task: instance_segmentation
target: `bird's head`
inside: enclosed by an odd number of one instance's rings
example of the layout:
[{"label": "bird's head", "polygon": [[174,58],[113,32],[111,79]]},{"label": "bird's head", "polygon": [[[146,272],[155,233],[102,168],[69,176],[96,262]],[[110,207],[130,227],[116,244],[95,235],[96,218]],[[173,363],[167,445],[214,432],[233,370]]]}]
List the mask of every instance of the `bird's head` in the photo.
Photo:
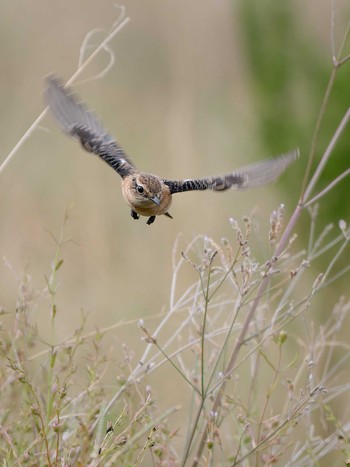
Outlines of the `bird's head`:
[{"label": "bird's head", "polygon": [[160,205],[162,196],[162,184],[161,180],[157,177],[153,175],[149,174],[142,173],[140,174],[135,174],[132,178],[131,190],[132,190],[134,198],[138,201],[139,204],[149,203],[149,202],[153,203],[158,206]]}]

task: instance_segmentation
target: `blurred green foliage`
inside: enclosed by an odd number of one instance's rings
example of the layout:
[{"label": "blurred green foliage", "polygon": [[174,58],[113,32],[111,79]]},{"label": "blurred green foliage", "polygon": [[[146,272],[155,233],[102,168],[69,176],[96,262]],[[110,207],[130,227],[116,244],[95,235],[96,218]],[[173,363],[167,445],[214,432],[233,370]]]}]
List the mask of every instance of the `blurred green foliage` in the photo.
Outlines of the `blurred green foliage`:
[{"label": "blurred green foliage", "polygon": [[[328,29],[324,31],[324,38],[311,33],[303,8],[297,9],[292,2],[263,1],[239,2],[240,30],[249,75],[250,89],[254,96],[255,110],[259,117],[259,129],[262,140],[271,153],[276,153],[280,147],[298,146],[301,150],[301,159],[297,165],[298,174],[291,177],[286,176],[282,182],[295,201],[300,194],[301,184],[305,171],[317,120],[332,71],[331,16],[330,8],[326,23]],[[337,72],[335,80],[316,142],[314,163],[311,175],[350,104],[350,63],[345,63]],[[315,226],[315,236],[319,236],[327,224],[333,223],[337,231],[339,218],[350,222],[349,209],[350,185],[348,177],[340,183],[321,200]],[[337,144],[313,194],[320,191],[350,166],[350,128],[346,128]],[[347,5],[342,16],[336,8],[334,12],[334,48],[337,55],[350,17],[350,10]],[[298,223],[297,231],[301,241],[310,228],[310,217],[305,213]],[[334,254],[334,248],[319,258],[316,264],[319,269],[324,271]],[[333,284],[332,291],[333,295],[342,294],[348,282],[348,275]],[[336,268],[339,272],[348,265],[348,254],[344,254],[337,263]],[[342,59],[350,52],[349,42],[344,48]],[[321,314],[325,317],[329,312],[321,306]]]},{"label": "blurred green foliage", "polygon": [[[297,9],[292,2],[263,1],[239,2],[240,28],[244,52],[250,75],[251,89],[255,99],[256,111],[259,116],[261,136],[264,143],[274,154],[281,147],[299,146],[302,154],[302,160],[298,167],[302,178],[310,148],[313,134],[332,69],[331,30],[331,7],[329,7],[328,30],[324,32],[327,40],[325,45],[310,33],[310,26],[304,18],[305,12],[303,8]],[[316,145],[316,155],[314,167],[322,155],[341,119],[350,105],[350,88],[349,84],[350,64],[345,64],[338,72]],[[336,221],[342,217],[348,218],[349,210],[346,201],[350,194],[350,184],[347,179],[322,200],[321,218],[323,223],[327,221]],[[349,167],[350,157],[350,131],[346,130],[340,140],[321,178],[319,187],[325,186]],[[340,15],[336,9],[334,13],[336,19],[334,44],[336,53],[341,45],[337,38],[345,34],[346,22],[349,17]],[[300,185],[289,179],[288,186],[294,190]],[[350,52],[349,44],[345,49],[342,58]]]}]

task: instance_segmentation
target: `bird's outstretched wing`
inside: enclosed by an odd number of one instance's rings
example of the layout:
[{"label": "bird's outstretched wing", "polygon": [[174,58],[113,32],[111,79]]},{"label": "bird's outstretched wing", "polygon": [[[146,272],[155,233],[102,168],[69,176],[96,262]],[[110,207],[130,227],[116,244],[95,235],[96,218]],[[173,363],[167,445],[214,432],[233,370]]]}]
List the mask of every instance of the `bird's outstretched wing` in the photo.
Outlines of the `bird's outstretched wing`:
[{"label": "bird's outstretched wing", "polygon": [[122,177],[129,175],[135,171],[134,165],[124,152],[118,145],[112,136],[107,133],[100,122],[91,111],[87,110],[83,104],[77,101],[75,97],[71,92],[64,88],[62,81],[56,77],[52,75],[47,77],[47,87],[45,93],[45,99],[53,115],[63,130],[72,136],[78,138],[84,148],[88,151],[97,155],[111,166]]},{"label": "bird's outstretched wing", "polygon": [[273,159],[266,160],[260,163],[246,166],[238,169],[234,172],[219,176],[209,177],[201,179],[189,179],[176,181],[163,179],[163,182],[169,187],[171,194],[188,191],[197,190],[203,190],[210,189],[216,191],[223,191],[231,188],[239,190],[262,186],[271,182],[277,178],[293,161],[299,157],[299,150],[296,149]]}]

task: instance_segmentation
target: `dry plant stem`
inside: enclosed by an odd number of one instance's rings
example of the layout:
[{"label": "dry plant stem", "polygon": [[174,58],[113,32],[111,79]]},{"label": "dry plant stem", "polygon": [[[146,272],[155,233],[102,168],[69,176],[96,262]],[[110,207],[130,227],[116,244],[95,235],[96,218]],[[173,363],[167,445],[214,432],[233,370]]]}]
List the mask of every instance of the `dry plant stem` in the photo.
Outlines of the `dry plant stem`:
[{"label": "dry plant stem", "polygon": [[206,395],[204,375],[205,375],[205,362],[204,358],[205,346],[205,337],[206,325],[207,315],[209,300],[209,293],[210,283],[211,273],[210,275],[213,257],[212,257],[209,265],[207,279],[207,283],[204,291],[204,285],[201,278],[202,287],[204,296],[205,303],[205,307],[203,317],[203,322],[201,334],[201,396],[204,401]]},{"label": "dry plant stem", "polygon": [[302,184],[301,195],[301,201],[306,198],[303,196],[311,170],[315,155],[317,141],[321,126],[335,80],[337,71],[349,58],[348,56],[341,60],[341,57],[350,32],[350,21],[348,24],[341,43],[337,56],[335,56],[334,49],[334,3],[332,6],[332,22],[331,26],[332,34],[331,38],[332,50],[333,67],[332,71],[321,106],[312,140],[308,162]]},{"label": "dry plant stem", "polygon": [[[60,438],[60,433],[59,430],[56,434],[57,438],[56,444],[56,448],[55,465],[58,466],[59,464],[59,456]],[[60,420],[59,415],[58,413],[57,416],[58,424],[60,424]]]},{"label": "dry plant stem", "polygon": [[[268,283],[268,274],[263,279],[258,290],[257,295],[243,324],[240,332],[238,336],[230,359],[225,371],[226,378],[230,374],[234,367],[240,350],[244,340],[261,298],[266,290]],[[307,200],[319,177],[324,167],[330,156],[335,145],[347,124],[350,118],[350,109],[348,109],[333,136],[311,180],[305,191],[305,195],[304,199]],[[303,209],[304,205],[299,203],[289,221],[273,256],[278,257],[283,251],[295,227],[297,221]],[[197,466],[206,442],[208,429],[209,427],[207,423],[200,441],[192,466]],[[211,411],[212,413],[216,413],[220,407],[222,398],[228,380],[227,378],[222,381],[222,384],[215,398]],[[189,445],[184,462],[185,464],[190,449]]]},{"label": "dry plant stem", "polygon": [[339,271],[337,274],[333,275],[331,279],[323,281],[319,288],[320,290],[328,286],[332,283],[339,279],[339,278],[343,276],[350,271],[350,265],[348,265],[348,266]]},{"label": "dry plant stem", "polygon": [[[136,421],[151,403],[151,396],[149,395],[146,400],[140,407],[130,420],[128,424],[117,436],[118,437],[124,436],[130,429],[133,423],[137,422]],[[109,438],[107,438],[107,441],[101,444],[100,448],[98,450],[102,455],[102,453],[105,455],[111,453],[109,452],[113,450],[113,445],[114,443],[108,447]],[[126,414],[127,410],[125,406],[124,408],[121,414],[120,414],[116,423],[114,423],[113,427],[114,429],[117,425],[118,420],[121,420],[121,417]],[[147,430],[148,429],[148,425],[146,429]]]},{"label": "dry plant stem", "polygon": [[[243,465],[240,463],[253,453],[260,449],[269,442],[269,440],[273,441],[276,435],[289,425],[287,424],[291,422],[296,418],[297,418],[303,409],[313,398],[313,397],[317,392],[322,390],[330,379],[334,376],[349,358],[349,353],[348,353],[330,369],[322,378],[320,382],[310,389],[309,393],[298,402],[292,409],[284,421],[272,432],[258,444],[248,453],[236,461],[233,465]],[[321,405],[327,404],[337,396],[349,391],[349,385],[346,384],[339,387],[339,389],[334,392],[330,393],[328,397],[324,397],[321,402],[315,404],[315,400],[309,407],[310,412]],[[303,371],[301,366],[295,379],[294,380],[294,386],[296,380],[299,379]],[[282,412],[283,413],[287,412],[286,407],[285,407]],[[323,350],[323,345],[319,346],[322,352]],[[328,336],[329,338],[330,333],[329,331]]]},{"label": "dry plant stem", "polygon": [[[130,450],[130,446],[135,445],[140,438],[146,434],[149,430],[155,426],[159,425],[162,421],[166,420],[169,416],[178,411],[181,408],[178,406],[174,406],[163,413],[156,419],[149,423],[133,436],[129,439],[125,446],[115,453],[108,461],[108,465],[118,465],[116,463],[118,459]],[[102,458],[91,464],[92,467],[97,466],[101,464],[106,465],[105,460]]]},{"label": "dry plant stem", "polygon": [[[175,293],[177,282],[178,273],[185,260],[183,256],[179,260],[178,264],[174,267],[173,280],[171,288],[170,311],[158,326],[154,333],[151,335],[155,338],[157,337],[161,330],[165,325],[168,321],[176,309],[175,298]],[[153,344],[149,344],[147,347],[140,360],[141,362],[145,362],[151,349],[153,346]],[[191,250],[192,246],[196,243],[198,239],[202,237],[201,235],[197,235],[186,248],[185,255]],[[142,366],[140,363],[134,372],[136,373]]]},{"label": "dry plant stem", "polygon": [[[104,327],[97,330],[86,333],[82,335],[82,338],[85,339],[96,336],[98,334],[103,334],[114,329],[115,329],[129,325],[134,325],[140,320],[136,319],[131,320],[118,322],[110,326]],[[28,357],[26,361],[32,361],[45,355],[50,352],[51,352],[52,348],[50,346],[49,348],[38,352]],[[77,341],[75,337],[62,342],[55,345],[56,349],[70,346]],[[164,317],[164,312],[149,316],[148,319],[155,319]]]},{"label": "dry plant stem", "polygon": [[36,402],[38,409],[37,416],[39,417],[41,428],[42,437],[45,447],[46,455],[48,463],[48,466],[51,467],[52,465],[50,458],[50,452],[49,448],[47,435],[43,418],[40,407],[40,403],[38,398],[31,384],[27,383],[30,390]]},{"label": "dry plant stem", "polygon": [[[106,406],[101,412],[91,427],[89,432],[92,432],[98,423],[100,418],[104,417],[121,395],[131,383],[145,371],[146,365],[145,363],[151,350],[154,346],[154,344],[148,344],[140,360],[140,362],[129,376],[126,383],[124,384],[110,400]],[[175,294],[178,272],[185,260],[182,255],[177,265],[174,268],[173,280],[171,290],[170,310],[158,326],[152,336],[156,339],[162,328],[164,327],[176,310]],[[198,234],[186,248],[185,255],[188,253],[197,240],[203,236],[199,235]]]},{"label": "dry plant stem", "polygon": [[344,242],[343,243],[340,247],[338,251],[334,256],[328,266],[323,276],[322,280],[320,284],[321,285],[329,275],[334,266],[337,261],[342,255],[343,252],[347,246],[349,242],[350,238],[345,238]]},{"label": "dry plant stem", "polygon": [[182,371],[180,369],[173,361],[170,355],[169,357],[158,344],[159,343],[155,342],[156,347],[163,356],[174,368],[184,379],[192,388],[199,396],[203,397],[202,393],[195,386],[187,377],[185,373]]},{"label": "dry plant stem", "polygon": [[211,294],[208,298],[209,302],[211,300],[213,296],[217,293],[221,286],[225,283],[226,279],[230,273],[234,270],[234,268],[237,263],[238,258],[240,253],[241,253],[241,247],[239,247],[236,252],[236,254],[232,262],[232,266],[228,267],[223,277],[220,281],[218,285]]},{"label": "dry plant stem", "polygon": [[313,261],[318,258],[338,244],[342,241],[344,237],[343,233],[341,233],[341,234],[327,244],[323,247],[318,250],[314,251],[313,249],[309,258],[310,261]]},{"label": "dry plant stem", "polygon": [[[56,295],[57,289],[56,278],[58,269],[62,263],[59,259],[61,252],[61,248],[64,242],[64,227],[69,218],[69,209],[65,213],[64,221],[60,233],[59,239],[57,241],[53,235],[52,236],[56,244],[56,250],[54,259],[52,265],[52,271],[51,275],[47,280],[47,286],[51,299],[51,340],[52,344],[51,351],[49,355],[50,360],[54,359],[55,326],[56,306]],[[47,385],[48,391],[46,401],[46,421],[48,424],[51,414],[53,403],[52,390],[51,392],[54,366],[50,362],[47,379],[48,384]]]},{"label": "dry plant stem", "polygon": [[333,53],[333,64],[335,68],[340,66],[348,60],[349,56],[346,56],[346,57],[342,59],[341,56],[342,54],[350,33],[350,21],[348,24],[342,40],[342,42],[339,48],[338,56],[336,58]]},{"label": "dry plant stem", "polygon": [[1,424],[0,427],[0,432],[3,438],[7,443],[11,449],[11,453],[17,462],[18,463],[17,465],[21,466],[17,452],[15,447],[10,436],[6,430]]},{"label": "dry plant stem", "polygon": [[[289,426],[287,425],[292,422],[301,412],[312,398],[320,389],[320,385],[315,385],[311,392],[305,396],[293,409],[292,413],[278,426],[272,431],[262,440],[257,444],[246,454],[237,460],[232,466],[238,465],[241,466],[243,461],[249,457],[254,453],[258,451],[263,447],[268,444],[271,439],[272,444],[273,443],[278,433]],[[309,408],[311,410],[315,410],[316,404]]]},{"label": "dry plant stem", "polygon": [[304,197],[303,198],[303,202],[307,202],[309,197],[317,182],[333,150],[336,143],[344,130],[350,119],[350,109],[349,107],[340,123],[331,140],[317,168],[308,186],[305,191]]},{"label": "dry plant stem", "polygon": [[[91,54],[81,65],[77,70],[67,82],[67,86],[68,85],[72,84],[76,79],[102,50],[107,48],[107,45],[125,25],[129,22],[130,18],[129,17],[123,18],[123,12],[122,15],[117,21],[117,24],[111,32],[99,45]],[[31,135],[45,116],[47,112],[47,107],[42,113],[41,113],[22,137],[7,156],[3,162],[0,166],[0,176],[10,161],[25,142]]]},{"label": "dry plant stem", "polygon": [[229,328],[226,332],[226,335],[224,339],[223,344],[217,356],[215,366],[214,364],[213,370],[208,382],[206,391],[205,396],[211,395],[221,383],[221,381],[211,386],[214,377],[217,373],[217,369],[220,362],[227,346],[229,339],[232,334],[233,328],[237,320],[238,314],[242,307],[241,299],[237,299],[232,315],[233,315],[233,318]]},{"label": "dry plant stem", "polygon": [[301,192],[302,194],[302,199],[304,198],[303,195],[311,171],[312,165],[314,161],[318,137],[323,119],[329,100],[336,76],[337,68],[333,67],[332,71],[327,87],[325,95],[323,99],[320,111],[318,117],[315,130],[313,135],[309,157],[303,180]]},{"label": "dry plant stem", "polygon": [[348,55],[344,58],[338,61],[337,64],[338,67],[342,66],[342,65],[350,59],[350,54]]},{"label": "dry plant stem", "polygon": [[[261,433],[264,420],[266,412],[274,386],[275,386],[279,372],[281,363],[282,352],[281,351],[281,347],[279,344],[278,353],[278,359],[277,366],[275,369],[272,382],[270,386],[266,395],[265,402],[263,408],[258,426],[257,439],[257,444],[261,444]],[[259,465],[258,451],[256,453],[256,465]]]},{"label": "dry plant stem", "polygon": [[317,201],[327,193],[333,188],[342,180],[349,175],[350,175],[350,168],[349,168],[336,178],[323,190],[316,195],[310,200],[306,203],[305,202],[304,207],[308,207]]},{"label": "dry plant stem", "polygon": [[[212,387],[210,387],[215,374],[219,363],[224,352],[236,321],[238,314],[242,304],[240,300],[237,300],[235,304],[235,308],[233,312],[233,318],[229,328],[226,332],[226,335],[222,346],[218,355],[211,375],[207,384],[207,388],[204,395],[201,399],[191,433],[187,438],[186,449],[185,447],[184,463],[181,465],[184,465],[188,457],[189,453],[196,431],[197,425],[203,409],[206,399],[208,395],[213,393],[222,383],[222,380]],[[225,380],[225,377],[222,378]]]}]

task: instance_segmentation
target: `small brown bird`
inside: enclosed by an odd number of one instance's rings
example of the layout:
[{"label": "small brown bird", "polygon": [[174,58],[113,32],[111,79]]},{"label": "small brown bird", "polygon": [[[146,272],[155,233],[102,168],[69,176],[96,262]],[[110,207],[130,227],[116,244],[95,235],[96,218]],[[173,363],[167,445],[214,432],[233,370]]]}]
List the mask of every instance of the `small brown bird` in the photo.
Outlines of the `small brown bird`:
[{"label": "small brown bird", "polygon": [[78,101],[72,93],[66,89],[60,79],[52,75],[47,78],[47,86],[45,94],[46,100],[52,113],[65,132],[78,139],[86,150],[97,155],[111,166],[122,178],[122,192],[125,199],[131,208],[131,215],[134,219],[138,219],[140,215],[149,217],[146,224],[152,224],[156,216],[163,215],[172,217],[169,213],[173,194],[186,191],[210,189],[216,191],[223,191],[231,188],[240,190],[264,185],[276,179],[299,154],[297,149],[273,159],[267,160],[257,164],[251,165],[228,174],[200,179],[170,180],[138,170],[124,152],[113,137],[108,134],[94,114]]}]

